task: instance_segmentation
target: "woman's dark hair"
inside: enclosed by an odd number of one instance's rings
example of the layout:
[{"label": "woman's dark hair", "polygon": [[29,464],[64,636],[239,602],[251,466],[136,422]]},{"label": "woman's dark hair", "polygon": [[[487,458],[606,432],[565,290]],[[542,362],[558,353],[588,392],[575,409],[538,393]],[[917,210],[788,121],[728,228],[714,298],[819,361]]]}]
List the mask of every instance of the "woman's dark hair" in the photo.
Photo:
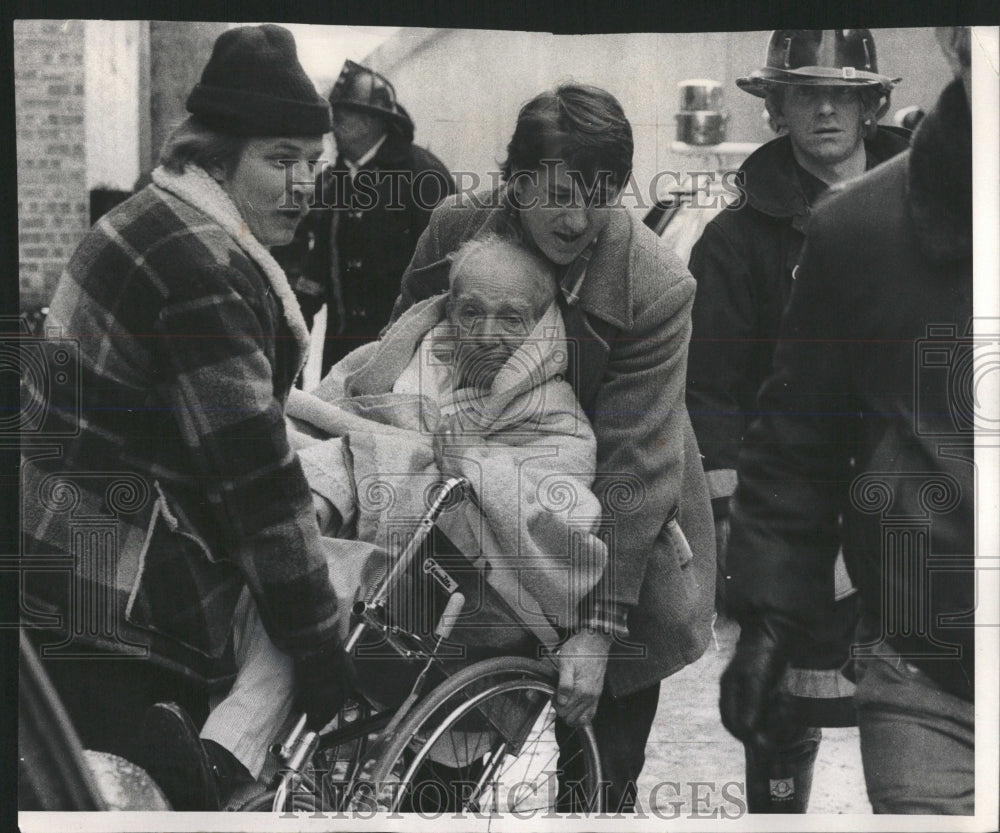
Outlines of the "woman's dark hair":
[{"label": "woman's dark hair", "polygon": [[585,182],[599,181],[599,177],[606,177],[613,188],[621,189],[631,173],[634,144],[631,127],[618,100],[605,90],[589,85],[567,83],[537,96],[521,107],[513,136],[507,147],[507,157],[502,166],[503,177],[508,183],[520,172],[541,169],[544,160],[563,160],[571,171],[579,171]]},{"label": "woman's dark hair", "polygon": [[190,116],[175,128],[165,142],[160,155],[160,164],[174,173],[183,173],[187,164],[194,164],[211,173],[219,171],[225,176],[229,176],[236,168],[246,145],[246,137],[226,133],[212,128],[196,117]]}]

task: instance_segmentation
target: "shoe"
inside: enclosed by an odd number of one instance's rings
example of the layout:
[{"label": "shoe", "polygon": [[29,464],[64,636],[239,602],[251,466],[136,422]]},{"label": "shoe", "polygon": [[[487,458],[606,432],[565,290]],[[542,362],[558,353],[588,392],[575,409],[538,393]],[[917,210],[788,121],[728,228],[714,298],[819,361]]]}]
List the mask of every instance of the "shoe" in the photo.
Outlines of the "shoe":
[{"label": "shoe", "polygon": [[200,741],[207,755],[219,798],[220,809],[227,810],[236,809],[256,793],[262,791],[261,786],[240,761],[225,747],[210,739],[206,738]]},{"label": "shoe", "polygon": [[186,711],[176,703],[157,703],[147,710],[144,721],[145,760],[141,763],[161,789],[174,811],[217,811],[221,808],[218,785],[211,761],[199,737],[197,729]]}]

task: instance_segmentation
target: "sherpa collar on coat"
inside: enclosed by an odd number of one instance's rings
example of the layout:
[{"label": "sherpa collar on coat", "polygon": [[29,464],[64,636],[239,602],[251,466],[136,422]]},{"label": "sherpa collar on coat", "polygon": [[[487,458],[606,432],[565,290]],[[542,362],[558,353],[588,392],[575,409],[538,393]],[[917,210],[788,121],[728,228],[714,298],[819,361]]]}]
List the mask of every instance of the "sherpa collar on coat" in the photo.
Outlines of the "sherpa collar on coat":
[{"label": "sherpa collar on coat", "polygon": [[284,272],[270,253],[253,235],[228,194],[208,173],[196,165],[188,164],[181,175],[160,166],[151,173],[154,184],[207,215],[225,231],[264,273],[282,308],[284,317],[295,339],[299,352],[298,370],[304,365],[309,353],[310,337],[297,300]]},{"label": "sherpa collar on coat", "polygon": [[921,248],[927,257],[938,262],[954,260],[972,256],[972,160],[971,112],[962,82],[956,79],[943,91],[936,105],[920,123],[913,140],[908,173],[908,202],[910,213],[917,230]]}]

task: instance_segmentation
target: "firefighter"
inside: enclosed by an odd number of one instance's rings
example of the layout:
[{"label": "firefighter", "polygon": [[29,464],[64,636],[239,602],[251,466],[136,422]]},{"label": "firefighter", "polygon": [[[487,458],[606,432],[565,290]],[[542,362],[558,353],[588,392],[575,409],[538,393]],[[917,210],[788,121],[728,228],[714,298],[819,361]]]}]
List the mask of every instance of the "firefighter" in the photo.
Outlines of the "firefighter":
[{"label": "firefighter", "polygon": [[857,687],[854,699],[868,797],[874,813],[970,816],[984,810],[976,795],[976,607],[983,587],[976,570],[977,433],[991,423],[979,418],[994,412],[980,382],[990,373],[973,337],[973,122],[971,107],[971,34],[966,27],[938,28],[937,38],[955,77],[915,132],[911,149],[826,200],[813,215],[770,375],[758,395],[761,415],[750,429],[739,462],[739,484],[734,500],[731,567],[745,616],[739,643],[720,684],[720,713],[725,727],[746,741],[771,722],[777,681],[831,590],[831,569],[840,545],[863,604],[855,652]]},{"label": "firefighter", "polygon": [[[743,437],[757,410],[757,391],[769,372],[782,313],[789,296],[809,214],[825,192],[905,150],[909,132],[877,125],[878,119],[888,110],[891,91],[899,80],[879,73],[874,37],[868,29],[845,30],[779,30],[771,33],[764,66],[736,82],[741,89],[762,99],[778,136],[747,157],[739,172],[746,199],[738,209],[722,211],[707,227],[692,251],[689,267],[697,282],[687,380],[687,402],[704,460],[715,515],[720,573],[725,576],[730,500],[736,486],[736,463]],[[784,682],[792,705],[765,745],[746,744],[748,808],[752,812],[806,812],[815,758],[821,737],[820,726],[853,725],[852,685],[838,670],[846,662],[857,615],[856,595],[839,560],[836,591],[822,628],[802,653],[802,666],[789,669]],[[725,580],[719,588],[720,606],[727,607]]]},{"label": "firefighter", "polygon": [[327,320],[321,375],[357,346],[376,340],[381,329],[388,323],[404,271],[436,204],[455,191],[454,181],[444,164],[427,150],[413,143],[414,123],[397,98],[393,85],[382,75],[348,59],[329,95],[337,153],[336,163],[321,173],[316,192],[316,206],[290,246],[275,253],[287,270],[310,329],[314,315],[327,304]]}]

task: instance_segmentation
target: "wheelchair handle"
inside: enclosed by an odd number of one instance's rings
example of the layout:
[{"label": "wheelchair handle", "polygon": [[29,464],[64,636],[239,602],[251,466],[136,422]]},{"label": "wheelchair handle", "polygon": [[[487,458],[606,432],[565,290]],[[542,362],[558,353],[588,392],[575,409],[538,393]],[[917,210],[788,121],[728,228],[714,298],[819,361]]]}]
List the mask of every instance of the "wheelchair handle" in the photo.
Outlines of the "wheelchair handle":
[{"label": "wheelchair handle", "polygon": [[406,570],[430,533],[442,511],[455,493],[461,498],[467,491],[470,484],[466,477],[450,477],[443,483],[427,511],[420,521],[413,537],[399,555],[392,567],[377,581],[365,600],[356,602],[351,610],[355,619],[359,620],[345,641],[344,650],[350,654],[368,626],[367,616],[370,611],[384,607],[389,592],[396,582],[398,577]]},{"label": "wheelchair handle", "polygon": [[297,742],[305,727],[307,719],[307,715],[303,712],[300,716],[297,722],[283,743],[273,743],[269,751],[283,762],[287,762],[293,751]]},{"label": "wheelchair handle", "polygon": [[439,643],[449,637],[456,621],[460,615],[464,606],[466,600],[464,595],[460,592],[456,591],[450,596],[436,628],[434,634]]},{"label": "wheelchair handle", "polygon": [[417,530],[410,541],[400,554],[386,575],[378,582],[374,592],[370,596],[366,604],[378,607],[384,606],[387,595],[399,576],[407,569],[429,534],[445,506],[455,492],[462,496],[470,483],[465,477],[452,477],[443,483],[425,515],[420,519]]},{"label": "wheelchair handle", "polygon": [[[344,652],[351,653],[368,625],[368,615],[371,610],[385,606],[387,596],[397,579],[408,567],[430,533],[441,513],[456,492],[460,499],[471,483],[464,477],[451,477],[443,483],[427,511],[420,521],[414,536],[398,557],[392,567],[376,584],[367,601],[358,601],[351,612],[360,620],[351,632],[344,644]],[[306,722],[306,715],[302,714],[283,744],[273,744],[271,750],[288,768],[279,785],[273,804],[275,811],[281,809],[296,782],[306,777],[300,770],[318,746],[318,734],[313,732],[303,732]],[[439,643],[448,637],[465,602],[465,597],[456,591],[450,598],[434,633]],[[432,658],[413,688],[418,691]],[[407,709],[400,709],[395,717],[400,721],[406,713]]]}]

